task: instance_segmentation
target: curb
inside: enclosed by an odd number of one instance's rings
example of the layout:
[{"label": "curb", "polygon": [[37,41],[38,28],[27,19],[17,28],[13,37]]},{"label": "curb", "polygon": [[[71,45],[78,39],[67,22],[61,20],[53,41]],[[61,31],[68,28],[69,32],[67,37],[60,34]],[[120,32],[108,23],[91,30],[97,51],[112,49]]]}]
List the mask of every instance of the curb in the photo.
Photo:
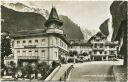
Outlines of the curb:
[{"label": "curb", "polygon": [[51,80],[58,71],[59,71],[60,67],[59,65],[58,67],[54,69],[52,73],[43,81],[46,81]]},{"label": "curb", "polygon": [[74,68],[72,68],[69,74],[67,79],[65,80],[68,81],[69,81],[70,76]]}]

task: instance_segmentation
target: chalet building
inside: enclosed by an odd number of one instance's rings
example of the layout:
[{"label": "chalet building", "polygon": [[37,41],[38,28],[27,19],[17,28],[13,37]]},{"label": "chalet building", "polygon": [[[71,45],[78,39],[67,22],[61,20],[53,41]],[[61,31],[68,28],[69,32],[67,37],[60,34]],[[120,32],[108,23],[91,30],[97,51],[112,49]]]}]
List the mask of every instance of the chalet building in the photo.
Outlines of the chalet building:
[{"label": "chalet building", "polygon": [[17,32],[13,37],[14,41],[13,40],[14,45],[13,43],[14,60],[19,64],[17,65],[22,65],[23,63],[30,62],[47,61],[49,63],[51,63],[53,61],[60,61],[59,59],[59,55],[64,57],[66,58],[68,51],[69,42],[66,37],[62,30],[60,30],[60,28],[63,24],[63,23],[59,18],[58,14],[55,8],[53,7],[51,10],[50,14],[48,19],[44,24],[46,28],[47,29],[42,30],[40,29],[28,31],[29,30]]},{"label": "chalet building", "polygon": [[91,60],[100,60],[98,61],[103,60],[108,60],[112,58],[117,57],[117,47],[118,47],[116,43],[112,42],[109,42],[107,39],[107,38],[103,33],[99,32],[97,34],[93,36],[89,39],[88,43],[92,44],[92,51],[90,52],[91,56]]},{"label": "chalet building", "polygon": [[[73,51],[77,52],[78,57],[82,57],[83,58],[84,57],[86,59],[90,59],[91,55],[90,57],[90,53],[92,50],[92,44],[86,43],[88,42],[84,43],[82,42],[81,44],[80,42],[78,43],[79,42],[75,43],[72,42],[71,46],[69,48],[69,52],[73,52],[71,53],[75,52]],[[84,53],[88,54],[86,56],[81,54],[86,54]]]},{"label": "chalet building", "polygon": [[81,54],[85,52],[88,54],[89,54],[92,49],[91,48],[92,44],[86,43],[72,43],[69,49],[69,51],[77,51],[79,55],[80,54]]}]

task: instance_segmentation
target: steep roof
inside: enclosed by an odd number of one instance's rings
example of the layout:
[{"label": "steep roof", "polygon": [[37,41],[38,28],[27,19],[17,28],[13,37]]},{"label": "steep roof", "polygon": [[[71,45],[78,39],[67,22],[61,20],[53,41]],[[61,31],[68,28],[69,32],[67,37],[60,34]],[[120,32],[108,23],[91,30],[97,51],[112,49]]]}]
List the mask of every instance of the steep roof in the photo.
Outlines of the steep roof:
[{"label": "steep roof", "polygon": [[19,38],[20,36],[20,38],[24,37],[37,36],[41,36],[39,35],[43,36],[41,35],[46,35],[46,30],[44,29],[37,29],[35,30],[25,30],[19,31],[14,34],[12,34],[12,37],[15,38]]},{"label": "steep roof", "polygon": [[101,38],[106,38],[108,37],[101,32],[98,32],[98,33],[91,37],[88,41],[89,42],[94,39],[98,36],[103,37]]},{"label": "steep roof", "polygon": [[49,21],[51,19],[55,19],[59,20],[59,17],[57,12],[54,6],[51,10],[49,17]]},{"label": "steep roof", "polygon": [[14,39],[19,38],[23,38],[34,37],[38,37],[42,36],[40,37],[45,36],[49,36],[50,35],[55,36],[60,38],[66,43],[70,46],[70,42],[66,36],[65,35],[61,35],[56,33],[46,33],[46,29],[37,29],[35,30],[29,30],[19,31],[14,34],[13,34],[10,36]]},{"label": "steep roof", "polygon": [[54,22],[61,26],[63,25],[63,23],[59,18],[58,14],[55,7],[54,6],[51,10],[48,20],[45,22],[45,26],[47,27],[51,24],[50,23]]}]

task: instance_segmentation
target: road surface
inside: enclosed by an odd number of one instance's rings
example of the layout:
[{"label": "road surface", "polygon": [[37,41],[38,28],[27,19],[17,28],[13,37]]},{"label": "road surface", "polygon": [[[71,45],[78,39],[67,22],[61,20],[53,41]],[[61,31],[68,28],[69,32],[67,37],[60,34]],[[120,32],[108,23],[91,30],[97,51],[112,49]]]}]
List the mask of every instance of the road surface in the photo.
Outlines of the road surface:
[{"label": "road surface", "polygon": [[102,61],[98,62],[93,62],[87,63],[75,64],[74,67],[75,67],[72,71],[69,77],[69,80],[73,80],[76,81],[74,80],[78,81],[76,80],[82,81],[86,81],[84,82],[89,81],[115,81],[115,79],[113,75],[112,69],[112,65],[115,64],[113,62],[105,61]]}]

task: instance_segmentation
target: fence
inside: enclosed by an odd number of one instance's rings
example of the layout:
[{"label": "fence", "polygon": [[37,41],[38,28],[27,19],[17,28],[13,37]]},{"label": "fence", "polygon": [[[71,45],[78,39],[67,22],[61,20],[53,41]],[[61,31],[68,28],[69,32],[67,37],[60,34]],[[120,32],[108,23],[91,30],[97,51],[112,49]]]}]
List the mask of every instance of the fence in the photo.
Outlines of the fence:
[{"label": "fence", "polygon": [[69,74],[74,67],[72,66],[74,65],[71,65],[60,78],[59,81],[66,81],[69,75]]}]

